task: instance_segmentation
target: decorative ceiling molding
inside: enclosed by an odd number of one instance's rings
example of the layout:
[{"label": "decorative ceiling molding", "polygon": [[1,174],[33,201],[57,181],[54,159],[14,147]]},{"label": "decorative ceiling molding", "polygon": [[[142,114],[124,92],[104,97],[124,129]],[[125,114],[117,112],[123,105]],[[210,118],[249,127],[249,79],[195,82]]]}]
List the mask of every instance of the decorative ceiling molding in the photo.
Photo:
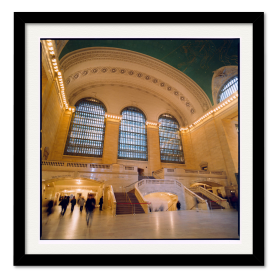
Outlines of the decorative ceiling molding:
[{"label": "decorative ceiling molding", "polygon": [[94,60],[111,60],[122,61],[134,63],[147,67],[160,72],[165,75],[174,80],[180,84],[190,92],[198,101],[202,108],[202,111],[206,111],[213,106],[212,105],[208,97],[204,91],[190,78],[186,75],[180,71],[169,65],[159,60],[143,54],[127,50],[114,48],[96,47],[92,47],[90,48],[86,48],[74,51],[64,56],[60,61],[61,66],[65,72],[70,69],[70,68],[83,62]]},{"label": "decorative ceiling molding", "polygon": [[145,73],[130,69],[117,67],[113,67],[103,66],[105,67],[100,66],[100,67],[89,68],[79,71],[78,71],[67,77],[66,82],[66,88],[70,86],[68,85],[78,80],[89,75],[107,74],[111,74],[118,75],[134,77],[136,79],[141,79],[141,81],[156,85],[161,89],[165,90],[171,94],[175,98],[180,100],[187,108],[191,114],[195,114],[195,108],[187,98],[180,92],[175,88],[161,80],[153,76],[149,75]]},{"label": "decorative ceiling molding", "polygon": [[60,54],[63,49],[68,42],[70,40],[55,40],[56,43],[56,47],[58,56],[58,58]]},{"label": "decorative ceiling molding", "polygon": [[[182,113],[180,109],[175,105],[171,103],[168,99],[162,96],[159,96],[157,92],[143,86],[135,86],[135,84],[125,82],[121,81],[113,81],[109,80],[111,81],[97,81],[86,84],[84,84],[71,92],[68,95],[69,104],[74,106],[78,99],[76,100],[77,96],[86,91],[106,85],[113,86],[125,87],[138,90],[144,92],[153,96],[168,104],[175,112],[177,112],[181,126],[186,126],[190,122],[186,118]],[[167,112],[163,112],[160,114],[165,113]],[[102,100],[101,101],[104,103]]]}]

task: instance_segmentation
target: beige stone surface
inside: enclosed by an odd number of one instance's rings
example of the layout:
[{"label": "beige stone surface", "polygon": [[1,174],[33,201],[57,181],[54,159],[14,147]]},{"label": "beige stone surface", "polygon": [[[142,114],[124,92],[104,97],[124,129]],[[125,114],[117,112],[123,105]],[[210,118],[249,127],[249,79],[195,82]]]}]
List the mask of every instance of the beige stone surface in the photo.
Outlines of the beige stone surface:
[{"label": "beige stone surface", "polygon": [[62,160],[66,143],[72,115],[71,111],[65,110],[60,120],[59,127],[57,131],[55,143],[52,150],[50,159],[53,160]]},{"label": "beige stone surface", "polygon": [[159,137],[159,130],[157,126],[153,126],[149,125],[147,127],[147,132],[148,152],[148,157],[149,171],[149,175],[152,175],[152,172],[157,170],[161,168],[160,152]]},{"label": "beige stone surface", "polygon": [[106,122],[105,133],[104,142],[103,155],[102,162],[105,164],[117,164],[118,150],[119,132],[120,120],[114,119],[106,118]]}]

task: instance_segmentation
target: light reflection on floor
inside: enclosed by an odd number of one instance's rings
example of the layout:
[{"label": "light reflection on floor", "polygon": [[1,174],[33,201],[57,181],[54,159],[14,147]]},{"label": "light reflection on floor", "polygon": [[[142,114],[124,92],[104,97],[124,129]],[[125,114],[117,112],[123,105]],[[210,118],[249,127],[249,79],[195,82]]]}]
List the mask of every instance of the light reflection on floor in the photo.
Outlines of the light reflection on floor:
[{"label": "light reflection on floor", "polygon": [[105,209],[101,212],[97,207],[94,211],[93,216],[92,226],[88,227],[86,223],[86,214],[85,210],[81,213],[76,205],[72,215],[69,205],[64,216],[60,215],[60,206],[54,207],[54,213],[47,218],[46,209],[43,209],[42,226],[42,239],[213,239],[234,239],[238,238],[238,213],[234,210],[194,211],[178,211],[154,212],[147,214],[112,216],[111,211]]}]

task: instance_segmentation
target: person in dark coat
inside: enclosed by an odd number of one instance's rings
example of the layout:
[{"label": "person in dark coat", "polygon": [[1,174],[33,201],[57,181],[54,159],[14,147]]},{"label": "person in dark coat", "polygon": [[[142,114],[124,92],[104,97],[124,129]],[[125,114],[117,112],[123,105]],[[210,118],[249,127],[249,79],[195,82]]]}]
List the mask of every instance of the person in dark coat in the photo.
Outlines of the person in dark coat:
[{"label": "person in dark coat", "polygon": [[178,210],[179,211],[181,207],[181,203],[178,201],[176,205],[176,206]]},{"label": "person in dark coat", "polygon": [[99,204],[100,205],[99,210],[102,211],[103,199],[103,195],[100,199]]},{"label": "person in dark coat", "polygon": [[74,208],[75,204],[76,206],[76,202],[75,195],[71,201],[71,212],[73,212]]},{"label": "person in dark coat", "polygon": [[49,213],[47,215],[49,216],[52,212],[53,204],[53,200],[50,200],[48,203],[47,213]]},{"label": "person in dark coat", "polygon": [[238,210],[238,206],[237,203],[238,205],[238,200],[236,196],[234,195],[232,195],[231,199],[231,203],[234,209]]},{"label": "person in dark coat", "polygon": [[61,200],[63,201],[60,202],[61,208],[62,206],[61,213],[63,216],[67,208],[68,202],[67,198],[65,198]]},{"label": "person in dark coat", "polygon": [[198,207],[199,201],[197,197],[195,195],[194,198],[194,202],[196,209],[197,212],[199,212]]},{"label": "person in dark coat", "polygon": [[96,202],[94,198],[88,198],[86,204],[86,212],[87,210],[86,217],[87,225],[91,226],[92,220],[93,211],[95,207]]}]

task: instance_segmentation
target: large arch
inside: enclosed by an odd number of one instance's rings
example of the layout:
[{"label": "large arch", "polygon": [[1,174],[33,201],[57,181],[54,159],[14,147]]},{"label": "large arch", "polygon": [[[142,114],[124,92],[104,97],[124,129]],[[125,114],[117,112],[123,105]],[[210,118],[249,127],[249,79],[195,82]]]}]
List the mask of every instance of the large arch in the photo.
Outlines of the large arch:
[{"label": "large arch", "polygon": [[78,87],[93,80],[104,81],[110,81],[117,80],[120,82],[129,82],[136,86],[143,85],[149,89],[157,92],[157,95],[168,99],[168,102],[177,106],[186,119],[190,122],[194,120],[204,112],[208,110],[212,105],[208,97],[202,89],[191,79],[180,71],[169,65],[159,60],[143,54],[122,49],[95,47],[77,50],[66,54],[60,61],[61,66],[64,70],[64,77],[67,95]]},{"label": "large arch", "polygon": [[178,196],[178,200],[180,201],[182,210],[186,210],[187,208],[185,196],[185,192],[184,191],[179,185],[175,184],[174,185],[174,181],[172,181],[169,183],[166,179],[166,183],[162,184],[156,184],[156,182],[147,183],[145,184],[141,184],[141,180],[140,183],[139,181],[138,188],[141,193],[143,197],[149,194],[153,193],[157,193],[161,192],[170,193]]}]

